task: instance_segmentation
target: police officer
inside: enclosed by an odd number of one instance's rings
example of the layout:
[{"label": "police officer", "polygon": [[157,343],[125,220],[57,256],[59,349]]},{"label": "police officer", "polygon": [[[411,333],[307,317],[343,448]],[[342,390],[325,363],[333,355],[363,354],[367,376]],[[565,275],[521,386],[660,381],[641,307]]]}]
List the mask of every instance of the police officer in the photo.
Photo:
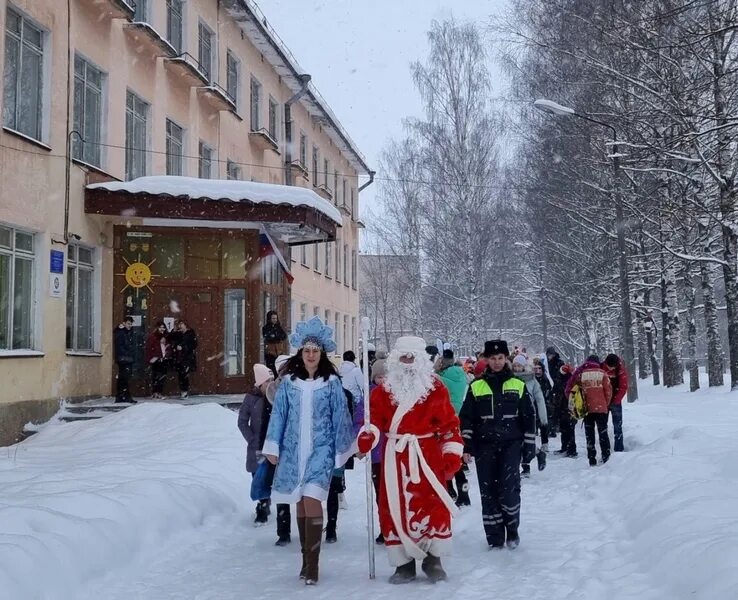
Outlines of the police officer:
[{"label": "police officer", "polygon": [[520,508],[520,474],[521,452],[524,465],[529,465],[535,455],[535,440],[536,422],[533,404],[524,383],[513,375],[509,362],[509,350],[505,340],[486,341],[483,355],[489,361],[485,372],[471,383],[460,413],[461,431],[464,442],[464,460],[468,462],[474,456],[479,484],[485,533],[490,548],[516,548],[520,542],[518,531]]}]

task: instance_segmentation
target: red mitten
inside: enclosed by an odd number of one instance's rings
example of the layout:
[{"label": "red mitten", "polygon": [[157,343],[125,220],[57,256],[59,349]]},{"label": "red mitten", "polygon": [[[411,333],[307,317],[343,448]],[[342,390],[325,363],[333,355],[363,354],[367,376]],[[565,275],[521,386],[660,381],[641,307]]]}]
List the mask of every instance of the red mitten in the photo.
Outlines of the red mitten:
[{"label": "red mitten", "polygon": [[376,427],[372,425],[370,430],[365,429],[360,432],[357,438],[357,444],[360,454],[366,454],[372,450],[376,445],[378,441],[378,431]]},{"label": "red mitten", "polygon": [[447,480],[451,480],[461,467],[462,460],[462,456],[456,454],[448,453],[443,455],[444,467],[444,473]]}]

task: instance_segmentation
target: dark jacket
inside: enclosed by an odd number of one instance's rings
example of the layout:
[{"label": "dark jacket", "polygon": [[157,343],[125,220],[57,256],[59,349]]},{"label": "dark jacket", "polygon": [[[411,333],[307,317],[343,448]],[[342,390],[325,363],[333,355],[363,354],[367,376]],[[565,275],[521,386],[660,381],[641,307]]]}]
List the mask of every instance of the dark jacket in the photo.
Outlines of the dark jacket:
[{"label": "dark jacket", "polygon": [[252,391],[246,394],[239,411],[238,426],[247,444],[246,470],[251,473],[256,472],[258,465],[258,455],[263,445],[271,412],[271,405],[259,389],[255,387]]},{"label": "dark jacket", "polygon": [[494,373],[488,370],[470,384],[464,403],[460,412],[461,431],[465,446],[465,453],[475,454],[483,451],[485,445],[505,445],[510,442],[523,442],[523,463],[529,463],[535,455],[536,418],[533,403],[524,383],[513,375],[509,368],[505,368],[502,372]]},{"label": "dark jacket", "polygon": [[115,361],[118,363],[130,364],[134,362],[135,348],[134,330],[129,330],[124,327],[117,327],[114,331],[113,339],[114,341],[114,349]]},{"label": "dark jacket", "polygon": [[275,324],[268,323],[262,327],[262,332],[265,348],[265,353],[277,356],[284,350],[284,342],[287,338],[287,335],[279,322]]},{"label": "dark jacket", "polygon": [[545,373],[540,376],[535,377],[539,384],[544,395],[545,400],[548,406],[550,404],[552,392],[552,387],[550,382],[548,378]]},{"label": "dark jacket", "polygon": [[177,365],[187,366],[190,372],[195,371],[197,366],[196,355],[196,351],[198,344],[198,340],[194,330],[190,329],[184,332],[177,332],[170,337],[170,342],[172,346],[174,360]]}]

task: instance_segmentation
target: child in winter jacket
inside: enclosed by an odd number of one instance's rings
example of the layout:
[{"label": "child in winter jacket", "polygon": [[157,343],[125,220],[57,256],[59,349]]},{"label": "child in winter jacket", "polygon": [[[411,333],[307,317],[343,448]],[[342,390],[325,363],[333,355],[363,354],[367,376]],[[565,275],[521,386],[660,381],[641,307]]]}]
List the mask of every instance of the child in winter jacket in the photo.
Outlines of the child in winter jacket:
[{"label": "child in winter jacket", "polygon": [[[536,414],[537,423],[540,430],[541,440],[541,446],[536,453],[539,471],[545,469],[546,463],[546,454],[548,450],[548,418],[544,395],[540,385],[535,376],[526,358],[523,354],[519,354],[513,359],[512,368],[514,375],[525,383],[528,391],[533,401]],[[522,468],[523,476],[526,477],[530,475],[530,465],[524,464]]]}]

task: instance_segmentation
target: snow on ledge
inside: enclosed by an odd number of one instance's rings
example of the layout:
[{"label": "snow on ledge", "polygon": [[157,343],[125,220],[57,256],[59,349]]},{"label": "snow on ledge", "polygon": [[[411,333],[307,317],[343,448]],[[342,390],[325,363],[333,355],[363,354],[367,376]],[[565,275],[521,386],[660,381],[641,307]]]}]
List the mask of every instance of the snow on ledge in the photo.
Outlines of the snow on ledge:
[{"label": "snow on ledge", "polygon": [[147,176],[124,182],[108,182],[87,185],[88,190],[100,189],[112,192],[123,192],[133,194],[163,195],[193,199],[228,200],[237,202],[248,201],[258,204],[285,205],[312,208],[322,213],[340,226],[342,222],[341,214],[337,208],[310,189],[300,187],[235,180],[219,180],[177,176]]}]

